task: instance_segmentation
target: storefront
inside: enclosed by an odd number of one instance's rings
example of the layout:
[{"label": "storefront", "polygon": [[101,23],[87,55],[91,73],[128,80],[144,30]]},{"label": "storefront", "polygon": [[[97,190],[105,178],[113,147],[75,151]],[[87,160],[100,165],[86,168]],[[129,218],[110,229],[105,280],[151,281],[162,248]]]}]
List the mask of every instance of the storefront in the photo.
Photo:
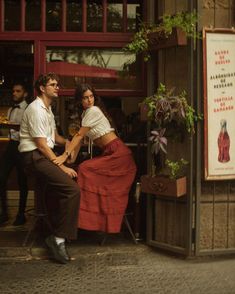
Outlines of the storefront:
[{"label": "storefront", "polygon": [[[32,86],[33,81],[38,74],[53,70],[60,75],[62,83],[59,102],[54,107],[58,127],[63,134],[69,135],[69,128],[73,126],[76,119],[76,110],[73,103],[73,93],[77,83],[86,82],[93,84],[116,120],[119,133],[126,143],[132,147],[138,166],[138,177],[147,172],[146,161],[150,162],[150,147],[147,153],[145,146],[147,141],[146,124],[140,122],[138,104],[147,95],[152,95],[160,82],[171,88],[187,91],[190,105],[203,115],[203,75],[202,40],[189,40],[186,46],[165,48],[151,52],[151,61],[144,63],[142,56],[124,52],[123,47],[130,41],[133,34],[139,27],[139,19],[153,23],[164,14],[172,15],[182,11],[196,11],[199,17],[197,31],[202,32],[203,27],[229,28],[234,26],[234,6],[228,1],[160,1],[120,0],[34,1],[26,0],[16,1],[0,0],[0,6],[0,89],[0,100],[1,114],[9,105],[10,85],[13,80],[22,77]],[[168,153],[171,159],[183,157],[189,161],[187,172],[187,194],[178,199],[166,198],[150,195],[141,197],[147,200],[147,241],[149,245],[188,255],[223,254],[234,252],[235,243],[234,210],[234,180],[220,181],[204,179],[204,161],[203,120],[197,124],[195,135],[178,144],[169,144]],[[142,219],[143,226],[146,219]]]},{"label": "storefront", "polygon": [[[77,112],[73,101],[74,89],[79,82],[86,82],[91,84],[97,89],[97,93],[102,97],[107,108],[112,115],[121,137],[132,150],[139,168],[138,173],[146,169],[145,125],[139,121],[138,105],[146,91],[146,81],[144,64],[141,58],[123,51],[123,47],[129,42],[131,37],[138,27],[139,22],[138,18],[143,18],[145,11],[145,6],[142,1],[137,0],[119,1],[86,0],[74,1],[63,0],[57,1],[33,1],[29,0],[21,1],[0,1],[0,75],[1,79],[0,92],[0,110],[1,116],[5,116],[7,110],[11,104],[11,88],[13,82],[22,80],[28,84],[32,100],[34,95],[33,90],[33,81],[40,73],[55,72],[60,75],[61,86],[60,93],[60,98],[53,107],[58,129],[65,137],[72,134],[72,128],[77,127]],[[5,148],[8,130],[1,127],[1,151]],[[8,182],[9,190],[17,190],[14,172]],[[127,65],[131,58],[133,64]]]}]

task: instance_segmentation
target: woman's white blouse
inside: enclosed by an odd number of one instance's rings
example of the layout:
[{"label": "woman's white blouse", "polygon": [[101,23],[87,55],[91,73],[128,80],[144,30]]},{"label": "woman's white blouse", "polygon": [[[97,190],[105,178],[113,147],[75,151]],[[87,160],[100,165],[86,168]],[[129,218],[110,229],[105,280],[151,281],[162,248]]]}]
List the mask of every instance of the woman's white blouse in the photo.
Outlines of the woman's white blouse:
[{"label": "woman's white blouse", "polygon": [[82,120],[81,125],[84,127],[89,127],[90,129],[88,133],[86,134],[92,141],[114,130],[115,129],[111,127],[109,120],[108,120],[100,109],[100,108],[96,106],[92,106],[84,111],[82,116]]}]

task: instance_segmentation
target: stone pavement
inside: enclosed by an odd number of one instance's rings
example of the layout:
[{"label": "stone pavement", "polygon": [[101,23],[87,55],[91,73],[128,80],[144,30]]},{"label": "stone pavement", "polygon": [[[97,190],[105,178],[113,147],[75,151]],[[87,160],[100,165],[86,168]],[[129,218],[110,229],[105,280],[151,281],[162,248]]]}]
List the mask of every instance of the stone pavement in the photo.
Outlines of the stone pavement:
[{"label": "stone pavement", "polygon": [[[22,247],[22,243],[30,225],[30,218],[24,226],[14,227],[12,223],[16,214],[16,205],[12,205],[11,213],[12,217],[7,225],[0,227],[0,294],[45,294],[49,293],[84,294],[149,294],[235,294],[235,256],[217,257],[209,257],[190,259],[170,255],[148,246],[143,242],[135,245],[128,232],[109,236],[103,246],[99,245],[103,239],[102,235],[93,232],[79,231],[78,240],[67,245],[73,259],[68,265],[60,265],[51,260],[42,238],[37,237],[31,251],[29,247]],[[32,204],[29,200],[29,209]]]},{"label": "stone pavement", "polygon": [[32,250],[32,255],[29,254],[29,249],[20,247],[0,247],[0,294],[9,294],[64,293],[73,294],[124,294],[133,293],[174,294],[178,293],[183,294],[235,294],[235,256],[189,259],[168,255],[156,249],[151,248],[143,243],[135,245],[128,236],[123,234],[110,236],[104,245],[100,246],[100,236],[85,233],[79,237],[77,241],[69,244],[69,252],[74,259],[68,265],[60,265],[49,259],[48,252],[40,240]]}]

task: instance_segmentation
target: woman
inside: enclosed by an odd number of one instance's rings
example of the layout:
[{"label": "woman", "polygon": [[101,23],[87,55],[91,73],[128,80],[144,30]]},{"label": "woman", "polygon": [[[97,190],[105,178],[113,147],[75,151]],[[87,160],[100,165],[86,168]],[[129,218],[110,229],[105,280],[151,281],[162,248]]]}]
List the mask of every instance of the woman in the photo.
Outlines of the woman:
[{"label": "woman", "polygon": [[102,231],[110,233],[115,233],[119,232],[121,227],[123,216],[127,207],[129,191],[136,174],[136,166],[132,157],[132,153],[116,135],[110,119],[102,106],[99,98],[96,94],[94,89],[89,84],[82,84],[77,87],[75,94],[75,98],[78,103],[82,105],[83,110],[81,123],[81,127],[75,135],[63,154],[55,159],[54,163],[59,165],[71,157],[76,158],[81,146],[83,138],[86,136],[90,138],[96,146],[102,149],[102,155],[96,157],[85,161],[79,165],[77,181],[81,191],[80,207],[78,225],[81,229]]}]

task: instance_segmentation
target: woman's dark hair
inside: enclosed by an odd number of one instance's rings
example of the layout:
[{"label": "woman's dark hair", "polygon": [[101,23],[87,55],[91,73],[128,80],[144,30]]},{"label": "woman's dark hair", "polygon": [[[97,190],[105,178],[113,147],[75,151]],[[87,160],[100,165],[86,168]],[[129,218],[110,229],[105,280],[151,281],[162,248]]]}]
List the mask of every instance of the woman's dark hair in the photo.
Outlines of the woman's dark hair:
[{"label": "woman's dark hair", "polygon": [[43,74],[39,75],[39,76],[35,82],[34,85],[34,87],[38,94],[41,94],[40,86],[44,86],[45,87],[50,79],[53,80],[57,80],[55,81],[59,82],[59,76],[56,74],[52,72],[51,73]]},{"label": "woman's dark hair", "polygon": [[85,92],[89,90],[93,93],[94,97],[94,105],[100,108],[101,110],[109,121],[111,126],[111,127],[115,128],[114,122],[106,110],[106,109],[101,99],[97,94],[95,90],[91,85],[85,83],[83,84],[78,84],[76,89],[75,92],[75,100],[78,102],[79,110],[82,110],[82,99]]}]

